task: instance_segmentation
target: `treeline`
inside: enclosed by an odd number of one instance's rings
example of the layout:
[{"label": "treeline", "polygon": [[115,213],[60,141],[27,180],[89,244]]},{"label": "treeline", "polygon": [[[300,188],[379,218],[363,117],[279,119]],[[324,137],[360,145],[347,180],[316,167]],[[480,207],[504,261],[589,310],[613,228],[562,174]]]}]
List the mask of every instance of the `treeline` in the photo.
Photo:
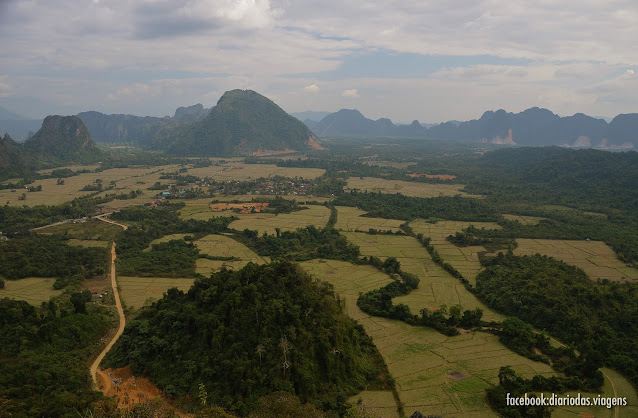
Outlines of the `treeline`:
[{"label": "treeline", "polygon": [[399,261],[393,257],[388,257],[383,263],[377,256],[363,257],[362,262],[369,264],[388,274],[394,280],[381,288],[376,289],[360,295],[357,301],[357,306],[363,311],[371,315],[400,320],[412,325],[428,326],[446,335],[451,336],[460,334],[457,327],[471,328],[481,325],[482,310],[478,308],[461,312],[461,307],[457,305],[451,307],[449,311],[444,307],[434,310],[422,309],[419,315],[412,314],[410,308],[404,304],[394,305],[392,299],[398,296],[406,295],[419,286],[419,279],[416,275],[405,272],[401,270]]},{"label": "treeline", "polygon": [[495,258],[482,258],[485,269],[477,277],[476,295],[491,308],[522,320],[574,346],[581,353],[578,359],[564,368],[566,373],[588,380],[601,380],[595,371],[604,364],[619,371],[634,383],[638,385],[638,285],[631,283],[611,283],[607,281],[597,282],[590,280],[582,270],[552,258],[540,255],[520,257],[501,253]]},{"label": "treeline", "polygon": [[144,309],[129,325],[106,359],[107,367],[130,366],[134,374],[147,376],[170,396],[193,399],[199,405],[203,396],[207,404],[219,406],[243,416],[257,407],[257,399],[276,391],[292,392],[304,402],[310,402],[322,409],[344,414],[346,397],[363,389],[365,382],[388,371],[373,360],[376,349],[362,328],[354,323],[344,312],[342,303],[334,293],[330,284],[318,282],[293,263],[283,261],[259,266],[250,264],[238,271],[223,270],[206,278],[199,278],[187,294],[171,288],[163,298]]},{"label": "treeline", "polygon": [[405,220],[436,218],[451,220],[470,221],[496,221],[498,218],[495,210],[491,204],[482,199],[468,198],[456,196],[452,197],[439,197],[429,198],[409,197],[399,194],[385,194],[369,192],[359,192],[354,191],[338,196],[332,203],[338,206],[352,206],[368,212],[365,216]]},{"label": "treeline", "polygon": [[137,223],[119,234],[116,240],[118,256],[117,261],[120,274],[135,275],[164,276],[192,276],[195,272],[195,261],[199,256],[199,251],[194,244],[179,240],[153,245],[150,251],[145,251],[150,245],[153,240],[175,233],[188,233],[198,237],[225,231],[235,217],[222,217],[212,218],[206,221],[189,219],[185,220],[179,218],[178,211],[185,206],[183,202],[178,204],[165,204],[155,207],[133,207],[124,209],[111,215],[112,220],[135,222]]},{"label": "treeline", "polygon": [[5,241],[0,241],[0,275],[12,280],[33,276],[40,277],[57,277],[54,288],[60,288],[71,282],[102,275],[106,273],[108,258],[108,252],[106,248],[91,247],[69,246],[63,238],[56,236],[34,235],[27,237],[16,238]]},{"label": "treeline", "polygon": [[72,416],[90,409],[93,403],[103,398],[100,392],[93,391],[87,364],[89,360],[99,349],[99,340],[110,328],[110,320],[104,307],[94,305],[84,313],[78,313],[66,297],[53,299],[37,309],[23,301],[0,299],[0,405],[5,416]]},{"label": "treeline", "polygon": [[241,233],[235,235],[236,239],[248,246],[260,255],[275,258],[282,257],[298,261],[320,258],[336,259],[346,261],[357,262],[360,254],[359,247],[351,243],[335,229],[330,227],[317,228],[311,224],[303,228],[299,228],[294,231],[277,231],[276,235],[265,234],[260,237],[257,232],[246,229]]}]

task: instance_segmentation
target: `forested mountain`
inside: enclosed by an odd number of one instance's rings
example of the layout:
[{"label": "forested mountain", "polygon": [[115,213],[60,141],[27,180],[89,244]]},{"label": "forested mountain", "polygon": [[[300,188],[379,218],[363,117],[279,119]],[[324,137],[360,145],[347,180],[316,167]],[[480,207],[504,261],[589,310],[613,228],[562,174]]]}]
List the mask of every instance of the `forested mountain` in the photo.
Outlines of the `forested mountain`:
[{"label": "forested mountain", "polygon": [[248,155],[260,150],[267,151],[295,150],[300,151],[318,148],[314,135],[306,126],[295,118],[289,115],[269,99],[251,90],[234,90],[225,93],[208,115],[199,121],[166,128],[156,136],[153,146],[157,149],[166,149],[169,154],[191,156],[215,156]]},{"label": "forested mountain", "polygon": [[82,112],[77,115],[86,125],[92,137],[96,141],[108,143],[122,143],[140,146],[148,146],[160,130],[166,126],[195,121],[199,120],[211,110],[200,104],[190,106],[177,108],[173,117],[166,117],[138,116],[123,114],[114,114],[108,115],[94,111]]},{"label": "forested mountain", "polygon": [[21,152],[20,145],[14,141],[7,133],[2,138],[0,135],[0,180],[10,178],[21,177],[29,173],[26,161]]},{"label": "forested mountain", "polygon": [[497,144],[541,146],[546,145],[563,145],[572,147],[587,148],[591,147],[605,149],[630,149],[638,145],[638,114],[617,115],[609,124],[604,120],[591,117],[580,113],[567,117],[561,117],[548,110],[535,107],[519,113],[509,113],[503,110],[485,112],[480,119],[463,122],[446,122],[426,128],[416,121],[409,125],[395,125],[389,119],[383,118],[375,121],[364,117],[358,110],[343,109],[327,116],[319,122],[304,121],[318,136],[342,136],[346,135],[369,136],[422,137],[451,140],[484,142]]},{"label": "forested mountain", "polygon": [[70,162],[92,163],[97,162],[103,158],[103,154],[94,143],[84,123],[76,116],[48,116],[37,133],[23,144],[23,154],[29,159],[38,163],[38,166],[54,166]]},{"label": "forested mountain", "polygon": [[327,409],[363,387],[367,375],[375,374],[369,355],[373,349],[367,336],[347,316],[329,284],[319,283],[293,263],[282,261],[260,266],[250,264],[238,271],[223,270],[207,278],[198,279],[187,293],[172,288],[161,299],[141,312],[126,328],[124,334],[107,357],[106,363],[114,368],[129,364],[136,375],[148,377],[170,396],[196,395],[203,384],[208,394],[207,401],[242,415],[255,408],[257,399],[272,392],[282,390],[294,393],[304,402],[310,401]]}]

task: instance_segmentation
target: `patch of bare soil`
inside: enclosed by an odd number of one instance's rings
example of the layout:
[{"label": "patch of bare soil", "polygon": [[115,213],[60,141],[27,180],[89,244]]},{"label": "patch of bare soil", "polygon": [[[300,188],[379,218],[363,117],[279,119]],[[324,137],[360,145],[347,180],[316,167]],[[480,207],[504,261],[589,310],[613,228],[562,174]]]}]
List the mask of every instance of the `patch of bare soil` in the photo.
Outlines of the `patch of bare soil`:
[{"label": "patch of bare soil", "polygon": [[464,375],[461,373],[457,371],[450,371],[447,376],[454,380],[464,380],[468,378],[468,376]]}]

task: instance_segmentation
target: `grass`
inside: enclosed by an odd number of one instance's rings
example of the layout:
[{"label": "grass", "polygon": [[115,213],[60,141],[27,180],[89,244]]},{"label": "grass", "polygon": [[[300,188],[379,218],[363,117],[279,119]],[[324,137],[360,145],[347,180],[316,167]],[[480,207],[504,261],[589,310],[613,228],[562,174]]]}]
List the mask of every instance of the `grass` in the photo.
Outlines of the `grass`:
[{"label": "grass", "polygon": [[399,417],[395,400],[391,391],[380,391],[364,390],[358,394],[349,398],[348,402],[356,405],[360,398],[365,411],[371,414],[375,417],[388,418],[397,418]]},{"label": "grass", "polygon": [[[390,372],[396,381],[399,396],[408,416],[418,409],[423,415],[452,414],[465,414],[469,416],[496,416],[486,403],[484,387],[498,383],[498,371],[501,366],[508,365],[525,377],[540,374],[552,375],[552,371],[547,365],[531,361],[512,352],[502,345],[494,335],[476,332],[453,337],[447,337],[429,328],[411,326],[402,322],[369,316],[355,307],[358,294],[381,286],[389,281],[389,277],[370,266],[356,266],[346,262],[330,260],[313,260],[301,263],[302,267],[321,280],[333,283],[336,292],[344,298],[348,314],[358,320],[372,338],[387,364]],[[468,380],[467,384],[450,376],[457,372]]]},{"label": "grass", "polygon": [[93,247],[106,248],[110,245],[108,241],[90,240],[71,239],[66,243],[69,245],[79,246],[86,247]]},{"label": "grass", "polygon": [[638,282],[638,270],[627,266],[617,259],[615,252],[603,242],[599,241],[527,239],[517,239],[518,247],[513,251],[517,255],[525,255],[538,254],[550,256],[583,269],[594,281],[598,278],[622,282],[627,281]]},{"label": "grass", "polygon": [[488,229],[498,229],[502,228],[498,224],[490,222],[437,221],[436,223],[429,223],[421,219],[409,223],[415,233],[421,233],[426,237],[431,238],[431,243],[439,253],[443,259],[454,267],[473,285],[475,285],[476,277],[481,270],[481,266],[478,257],[478,252],[484,252],[487,250],[482,246],[458,247],[446,240],[449,235],[453,235],[458,232],[472,225],[479,229],[483,228]]},{"label": "grass", "polygon": [[128,308],[141,308],[145,303],[159,299],[170,287],[176,287],[183,291],[187,291],[192,285],[195,279],[191,278],[166,278],[144,277],[132,277],[122,276],[117,278],[122,300]]},{"label": "grass", "polygon": [[417,275],[421,280],[418,288],[413,290],[410,294],[394,298],[394,304],[402,303],[408,305],[413,313],[419,314],[420,310],[427,307],[438,308],[445,304],[448,308],[457,304],[462,306],[463,310],[479,307],[484,311],[484,320],[504,320],[503,316],[491,310],[483,304],[456,279],[433,262],[428,252],[416,239],[408,236],[376,235],[361,233],[346,232],[342,234],[352,243],[359,246],[362,255],[373,255],[383,259],[387,256],[394,256],[401,264],[402,270]]},{"label": "grass", "polygon": [[217,181],[224,181],[231,180],[242,181],[279,176],[292,178],[297,177],[302,177],[305,179],[314,179],[324,174],[325,170],[316,168],[277,167],[276,165],[268,164],[245,164],[242,162],[231,162],[218,166],[213,166],[189,169],[186,174],[194,175],[200,177],[211,177]]},{"label": "grass", "polygon": [[384,231],[389,230],[396,231],[400,230],[399,226],[405,221],[398,220],[378,218],[362,217],[366,212],[354,207],[350,207],[338,206],[337,209],[338,212],[337,221],[335,228],[345,231],[353,231],[358,230],[363,231],[367,231],[371,228]]},{"label": "grass", "polygon": [[257,230],[259,234],[267,233],[272,234],[276,233],[275,227],[279,227],[281,231],[292,230],[305,227],[308,225],[313,225],[319,228],[324,227],[327,223],[330,215],[330,211],[326,206],[308,205],[309,209],[283,214],[256,213],[252,214],[236,214],[240,219],[231,223],[228,227],[241,231],[245,229]]},{"label": "grass", "polygon": [[[103,187],[108,187],[111,181],[115,181],[116,185],[113,190],[105,191],[99,195],[118,193],[117,194],[125,193],[139,189],[143,192],[142,196],[134,201],[125,200],[119,203],[123,205],[141,204],[139,202],[150,202],[157,192],[145,189],[158,181],[168,184],[172,181],[163,180],[159,178],[162,172],[170,172],[179,170],[179,165],[164,165],[166,166],[115,168],[96,173],[86,173],[64,179],[64,185],[57,185],[57,179],[53,178],[35,181],[30,187],[42,185],[42,192],[27,192],[23,189],[17,189],[14,193],[9,189],[0,190],[0,202],[9,202],[9,205],[27,206],[60,204],[76,197],[84,196],[93,192],[79,190],[85,186],[94,183],[96,179],[102,179]],[[17,200],[24,192],[27,200]],[[111,208],[114,205],[108,204]]]},{"label": "grass", "polygon": [[223,267],[230,269],[236,270],[240,269],[250,262],[261,264],[269,262],[269,258],[260,256],[246,246],[227,236],[211,234],[196,241],[195,242],[201,253],[211,256],[230,257],[236,257],[236,260],[212,260],[200,258],[196,262],[196,272],[200,274],[207,275],[219,270]]},{"label": "grass", "polygon": [[68,237],[80,240],[93,240],[110,241],[115,239],[115,237],[122,229],[115,225],[93,219],[87,220],[89,221],[78,223],[64,223],[38,229],[38,233],[43,234],[50,234],[67,235]]},{"label": "grass", "polygon": [[468,194],[460,190],[466,186],[457,184],[434,184],[395,180],[387,180],[379,178],[369,177],[349,177],[345,190],[358,189],[362,191],[389,193],[395,194],[399,193],[406,196],[421,197],[455,196],[458,195],[468,197],[480,198],[484,196]]},{"label": "grass", "polygon": [[194,234],[170,234],[157,239],[153,240],[149,245],[144,251],[150,251],[153,245],[155,245],[161,243],[168,242],[172,240],[183,240],[183,238],[187,236],[191,236]]},{"label": "grass", "polygon": [[54,296],[60,295],[63,291],[53,289],[55,278],[29,277],[17,280],[5,280],[5,288],[0,290],[0,298],[7,298],[25,301],[32,305],[39,307],[43,301],[47,301]]},{"label": "grass", "polygon": [[502,215],[505,219],[518,222],[523,225],[536,225],[542,220],[548,219],[547,218],[531,216],[519,215],[507,214]]}]

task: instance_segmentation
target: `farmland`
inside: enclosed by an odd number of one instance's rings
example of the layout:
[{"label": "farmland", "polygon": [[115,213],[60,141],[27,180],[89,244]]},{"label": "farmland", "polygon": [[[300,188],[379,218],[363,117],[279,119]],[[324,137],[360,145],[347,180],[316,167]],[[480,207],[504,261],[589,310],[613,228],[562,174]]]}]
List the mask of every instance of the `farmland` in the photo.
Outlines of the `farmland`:
[{"label": "farmland", "polygon": [[457,184],[440,184],[424,183],[396,180],[387,180],[379,178],[367,177],[350,177],[347,182],[346,190],[350,190],[357,189],[361,191],[388,193],[399,193],[406,196],[421,197],[456,196],[456,195],[479,198],[483,196],[473,195],[460,191],[465,186]]},{"label": "farmland", "polygon": [[[289,213],[276,214],[268,213],[240,214],[237,215],[240,219],[231,223],[229,227],[241,231],[245,229],[257,230],[259,234],[267,233],[272,234],[276,233],[276,227],[283,231],[294,230],[298,228],[302,228],[308,225],[313,225],[317,227],[324,227],[327,223],[330,215],[330,211],[326,206],[308,205],[308,209]],[[235,213],[230,212],[229,216]]]},{"label": "farmland", "polygon": [[236,260],[213,260],[201,258],[196,261],[196,272],[204,275],[208,275],[225,267],[230,269],[237,270],[243,267],[250,262],[261,264],[269,261],[269,257],[261,257],[244,245],[229,237],[224,235],[209,235],[194,242],[202,253],[210,256],[229,257],[236,257]]},{"label": "farmland", "polygon": [[[7,202],[11,205],[23,205],[32,206],[46,204],[46,205],[59,204],[94,192],[80,190],[86,186],[93,184],[99,179],[105,188],[115,181],[115,186],[112,190],[104,191],[99,195],[118,193],[116,194],[127,193],[138,189],[142,191],[142,195],[137,199],[142,199],[147,203],[157,192],[145,189],[159,180],[163,172],[178,171],[179,165],[166,165],[155,167],[134,167],[109,169],[99,172],[85,173],[63,179],[65,184],[58,185],[56,177],[36,181],[32,184],[33,188],[41,184],[42,190],[38,192],[26,192],[26,190],[19,189],[13,192],[9,189],[0,190],[0,201]],[[18,200],[24,191],[26,196],[26,200]],[[123,201],[128,205],[135,204],[131,201]]]},{"label": "farmland", "polygon": [[478,253],[487,251],[484,247],[478,246],[458,247],[446,240],[449,235],[453,235],[458,232],[472,225],[479,229],[483,228],[488,229],[498,229],[502,228],[498,224],[489,222],[438,221],[435,223],[430,223],[423,220],[417,220],[410,223],[415,233],[421,233],[426,237],[431,238],[431,243],[439,253],[443,259],[457,269],[465,278],[469,280],[470,284],[475,285],[476,276],[482,268],[478,259]]},{"label": "farmland", "polygon": [[386,230],[397,231],[401,229],[399,227],[404,221],[397,220],[378,218],[362,217],[366,212],[354,207],[338,206],[337,209],[338,213],[337,222],[335,228],[345,231],[367,231],[372,228],[379,230],[388,231]]},{"label": "farmland", "polygon": [[217,181],[223,181],[232,180],[243,181],[261,178],[268,178],[276,176],[280,176],[292,178],[297,177],[302,177],[305,179],[313,179],[322,175],[326,170],[313,168],[300,168],[280,167],[270,164],[245,164],[242,162],[230,162],[220,165],[206,167],[194,168],[189,169],[187,173],[188,174],[200,177],[210,177]]},{"label": "farmland", "polygon": [[409,236],[373,235],[362,233],[344,233],[350,242],[359,246],[362,254],[376,256],[384,259],[388,256],[396,257],[401,264],[402,270],[417,275],[421,280],[418,288],[406,295],[397,297],[393,299],[396,304],[402,303],[408,305],[413,313],[418,314],[422,308],[438,308],[444,305],[450,307],[458,304],[467,309],[481,308],[484,312],[483,319],[488,320],[503,320],[503,316],[489,309],[479,301],[456,279],[433,262],[428,252],[417,240]]},{"label": "farmland", "polygon": [[[407,416],[418,410],[425,415],[445,413],[459,414],[464,413],[468,416],[496,416],[489,408],[485,399],[484,388],[498,382],[498,369],[504,365],[510,365],[520,374],[527,377],[537,374],[549,375],[553,373],[547,365],[529,360],[513,353],[499,343],[497,337],[490,334],[475,332],[453,337],[447,337],[428,328],[410,326],[402,322],[369,316],[355,307],[359,292],[369,291],[390,281],[386,275],[369,266],[355,266],[345,262],[326,260],[314,260],[301,263],[303,268],[320,279],[332,283],[335,287],[335,291],[345,299],[347,312],[362,324],[385,359],[389,369],[396,381],[399,396],[405,407]],[[364,400],[378,406],[388,395],[378,396],[365,395]]]},{"label": "farmland", "polygon": [[120,276],[118,279],[118,285],[120,289],[121,297],[127,308],[141,308],[145,304],[147,300],[158,300],[170,287],[176,287],[180,290],[187,291],[192,285],[195,279],[191,278],[167,278],[145,277],[132,277]]},{"label": "farmland", "polygon": [[48,301],[52,297],[62,294],[62,290],[56,290],[52,288],[56,278],[27,277],[19,280],[9,280],[5,281],[5,288],[0,290],[0,298],[7,298],[19,300],[23,300],[34,306],[40,306],[42,302]]},{"label": "farmland", "polygon": [[71,222],[58,224],[42,228],[37,229],[38,233],[43,234],[52,234],[65,235],[71,238],[83,240],[94,240],[109,241],[114,239],[116,234],[121,231],[120,227],[94,219],[90,219],[85,222],[79,222],[75,223]]},{"label": "farmland", "polygon": [[525,255],[538,254],[550,256],[561,260],[569,264],[574,265],[582,269],[594,280],[598,278],[614,281],[625,281],[638,282],[638,270],[628,266],[619,261],[615,253],[611,248],[601,241],[571,240],[518,239],[517,239],[518,246],[514,251],[515,255]]},{"label": "farmland", "polygon": [[547,218],[532,216],[517,215],[509,214],[504,214],[503,216],[505,219],[513,221],[518,222],[523,225],[536,225],[542,220],[548,219]]}]

